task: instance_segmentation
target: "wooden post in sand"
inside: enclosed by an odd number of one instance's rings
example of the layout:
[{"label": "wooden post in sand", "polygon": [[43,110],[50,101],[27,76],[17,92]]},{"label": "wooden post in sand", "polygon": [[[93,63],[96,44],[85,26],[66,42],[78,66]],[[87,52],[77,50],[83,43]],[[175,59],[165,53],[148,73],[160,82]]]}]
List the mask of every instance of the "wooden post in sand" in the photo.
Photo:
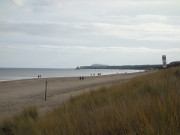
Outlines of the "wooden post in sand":
[{"label": "wooden post in sand", "polygon": [[45,101],[46,101],[47,89],[47,80],[45,83]]}]

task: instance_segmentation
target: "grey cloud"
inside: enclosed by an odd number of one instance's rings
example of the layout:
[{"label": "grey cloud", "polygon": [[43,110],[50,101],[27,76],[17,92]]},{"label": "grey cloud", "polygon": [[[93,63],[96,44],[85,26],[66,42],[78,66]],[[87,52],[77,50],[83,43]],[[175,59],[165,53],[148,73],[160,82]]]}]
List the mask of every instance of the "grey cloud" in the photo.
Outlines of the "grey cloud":
[{"label": "grey cloud", "polygon": [[105,45],[108,46],[112,45],[117,46],[147,46],[151,45],[155,46],[161,42],[163,42],[159,46],[172,46],[177,47],[180,40],[180,26],[176,26],[159,23],[130,24],[128,25],[121,24],[99,23],[56,23],[52,22],[40,23],[35,22],[29,23],[15,23],[1,23],[0,30],[0,42],[9,42],[9,38],[13,42],[24,43],[28,44],[29,43],[43,44],[48,43],[46,44],[53,42],[54,44],[67,45],[85,45],[89,46],[90,45],[101,46]]},{"label": "grey cloud", "polygon": [[44,5],[44,7],[48,6],[46,7],[51,6],[55,6],[56,7],[61,6],[61,0],[12,0],[12,2],[18,6],[32,6],[33,9],[33,6],[39,7],[43,7]]},{"label": "grey cloud", "polygon": [[128,1],[122,0],[112,0],[114,1],[102,0],[13,0],[16,1],[20,1],[17,3],[24,3],[20,5],[22,5],[26,8],[28,8],[36,13],[41,12],[51,12],[55,10],[54,7],[56,7],[60,8],[57,12],[62,12],[69,16],[74,16],[72,15],[79,16],[93,16],[112,15],[119,15],[126,14],[130,15],[147,14],[162,14],[179,15],[180,11],[177,9],[180,9],[176,6],[178,1],[176,0],[156,0],[158,1],[153,0],[149,1],[129,0]]},{"label": "grey cloud", "polygon": [[103,52],[120,53],[125,52],[129,53],[127,52],[142,53],[180,53],[180,48],[176,48],[162,49],[158,49],[142,47],[113,47],[114,46],[108,47],[94,47],[78,46],[62,46],[46,45],[41,45],[38,47],[42,48],[51,49],[55,51],[60,51],[65,50],[65,52],[70,51],[74,51],[74,50],[78,51],[95,52],[99,52],[99,53]]},{"label": "grey cloud", "polygon": [[86,33],[92,31],[91,26],[87,24],[79,24],[57,23],[1,23],[0,30],[0,32],[6,32],[21,33],[33,35],[50,35],[54,36],[58,34],[70,34],[70,35],[74,33]]},{"label": "grey cloud", "polygon": [[[13,43],[13,42],[21,44],[32,44],[30,43],[37,44],[44,44],[53,42],[55,44],[61,44],[65,45],[70,44],[68,45],[88,43],[89,44],[92,42],[96,42],[94,36],[96,35],[95,31],[97,30],[90,25],[88,24],[83,24],[71,23],[73,24],[67,23],[16,23],[18,22],[14,23],[10,22],[12,23],[0,23],[0,42],[9,43]],[[93,40],[90,39],[94,38],[93,39]]]},{"label": "grey cloud", "polygon": [[93,25],[96,27],[104,34],[116,36],[120,38],[128,39],[145,40],[160,40],[165,41],[180,42],[180,26],[166,25],[167,24],[157,23],[149,23],[134,25],[128,25],[114,24],[98,23]]}]

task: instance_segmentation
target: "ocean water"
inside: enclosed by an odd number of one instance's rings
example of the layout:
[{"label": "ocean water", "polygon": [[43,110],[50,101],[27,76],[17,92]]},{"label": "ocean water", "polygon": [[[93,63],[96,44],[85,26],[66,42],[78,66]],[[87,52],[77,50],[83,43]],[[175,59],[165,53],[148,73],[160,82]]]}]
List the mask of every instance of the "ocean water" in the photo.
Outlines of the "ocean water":
[{"label": "ocean water", "polygon": [[101,73],[101,75],[117,74],[124,73],[142,72],[144,71],[142,70],[127,70],[103,69],[67,69],[58,69],[40,68],[0,68],[0,81],[18,80],[25,79],[38,78],[38,75],[41,75],[41,78],[59,77],[74,77],[85,76],[89,76],[93,75],[97,76],[98,73]]}]

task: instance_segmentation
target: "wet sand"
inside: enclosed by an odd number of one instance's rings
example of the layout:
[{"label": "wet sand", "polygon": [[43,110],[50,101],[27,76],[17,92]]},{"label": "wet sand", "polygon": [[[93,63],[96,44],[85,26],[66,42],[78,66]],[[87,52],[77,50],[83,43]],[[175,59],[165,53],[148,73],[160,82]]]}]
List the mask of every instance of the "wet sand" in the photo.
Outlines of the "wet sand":
[{"label": "wet sand", "polygon": [[[26,107],[30,105],[35,105],[38,107],[38,111],[43,113],[44,112],[53,108],[54,107],[59,105],[66,101],[72,96],[77,95],[90,90],[91,89],[96,89],[103,86],[108,86],[114,83],[119,83],[130,80],[131,79],[135,77],[139,76],[156,72],[157,71],[148,71],[144,72],[125,74],[119,74],[111,75],[99,76],[85,77],[85,79],[80,81],[79,77],[75,77],[53,78],[47,78],[27,79],[23,80],[11,81],[0,82],[0,120],[4,118],[5,117],[9,117],[18,112],[21,111],[23,107]],[[45,83],[47,80],[47,100],[45,103]]]}]

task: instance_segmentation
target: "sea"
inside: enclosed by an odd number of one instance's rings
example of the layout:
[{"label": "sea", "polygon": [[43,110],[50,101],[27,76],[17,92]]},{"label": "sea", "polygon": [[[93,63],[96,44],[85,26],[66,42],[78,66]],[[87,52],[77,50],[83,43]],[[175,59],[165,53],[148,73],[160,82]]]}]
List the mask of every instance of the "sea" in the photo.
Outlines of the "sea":
[{"label": "sea", "polygon": [[89,76],[96,76],[99,74],[104,75],[117,74],[130,73],[139,72],[143,72],[143,70],[128,70],[110,69],[71,69],[73,68],[69,69],[53,68],[0,68],[0,82],[5,81],[16,80],[29,79],[38,78],[39,74],[41,77],[42,78],[61,77],[72,77]]}]

